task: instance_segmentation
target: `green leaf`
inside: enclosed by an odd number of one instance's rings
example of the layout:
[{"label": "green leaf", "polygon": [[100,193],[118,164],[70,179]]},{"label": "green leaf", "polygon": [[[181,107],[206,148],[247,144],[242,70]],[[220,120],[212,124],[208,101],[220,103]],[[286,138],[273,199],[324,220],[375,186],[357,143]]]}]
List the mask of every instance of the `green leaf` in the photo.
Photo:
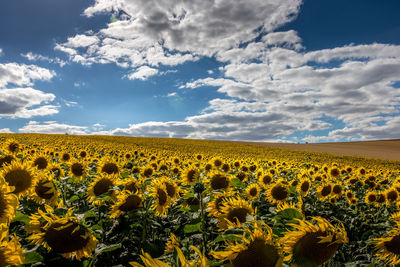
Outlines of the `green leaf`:
[{"label": "green leaf", "polygon": [[97,253],[98,255],[106,252],[110,252],[115,250],[121,248],[121,244],[115,244],[113,245],[106,246],[104,247],[99,249]]},{"label": "green leaf", "polygon": [[16,215],[12,221],[13,222],[20,222],[25,224],[29,224],[30,220],[29,216],[22,213],[18,211],[17,211]]},{"label": "green leaf", "polygon": [[279,212],[278,211],[278,215],[284,219],[288,220],[292,220],[296,218],[298,219],[302,219],[303,217],[302,213],[297,210],[298,209],[289,208],[287,209],[285,209]]},{"label": "green leaf", "polygon": [[201,222],[200,222],[196,224],[188,224],[184,226],[184,233],[186,234],[190,233],[197,232],[201,231]]},{"label": "green leaf", "polygon": [[130,176],[130,174],[128,173],[121,173],[121,177],[124,178],[129,178]]},{"label": "green leaf", "polygon": [[24,254],[25,258],[24,264],[32,264],[40,262],[44,259],[43,258],[39,253],[35,252],[28,252]]},{"label": "green leaf", "polygon": [[73,196],[68,200],[71,202],[73,202],[79,199],[79,196],[75,195]]},{"label": "green leaf", "polygon": [[90,210],[86,212],[84,216],[84,219],[95,217],[97,217],[96,213],[94,211]]},{"label": "green leaf", "polygon": [[238,178],[234,178],[233,180],[232,178],[232,185],[239,188],[244,188],[245,186]]}]

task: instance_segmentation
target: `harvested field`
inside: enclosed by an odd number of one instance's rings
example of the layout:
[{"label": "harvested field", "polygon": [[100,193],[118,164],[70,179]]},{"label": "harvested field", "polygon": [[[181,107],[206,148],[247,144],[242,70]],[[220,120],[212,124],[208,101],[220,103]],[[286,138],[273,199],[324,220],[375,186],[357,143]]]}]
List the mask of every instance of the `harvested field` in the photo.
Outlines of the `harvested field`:
[{"label": "harvested field", "polygon": [[342,155],[357,156],[373,158],[380,159],[393,160],[400,161],[400,138],[395,140],[364,141],[354,142],[321,143],[298,144],[292,143],[278,143],[246,142],[248,144],[254,144],[278,148],[284,148],[307,151],[320,152],[326,152],[331,153],[337,155]]}]

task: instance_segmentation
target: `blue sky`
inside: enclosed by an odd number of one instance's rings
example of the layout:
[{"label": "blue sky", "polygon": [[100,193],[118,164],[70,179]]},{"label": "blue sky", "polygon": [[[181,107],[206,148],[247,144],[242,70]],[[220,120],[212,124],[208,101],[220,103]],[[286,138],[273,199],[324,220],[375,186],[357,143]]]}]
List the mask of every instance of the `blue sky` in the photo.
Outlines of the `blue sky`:
[{"label": "blue sky", "polygon": [[400,131],[400,22],[398,18],[400,3],[395,0],[382,2],[369,0],[339,1],[283,0],[209,1],[103,0],[89,1],[22,0],[0,2],[0,132],[23,132],[149,136],[209,139],[292,142],[316,142],[397,138]]}]

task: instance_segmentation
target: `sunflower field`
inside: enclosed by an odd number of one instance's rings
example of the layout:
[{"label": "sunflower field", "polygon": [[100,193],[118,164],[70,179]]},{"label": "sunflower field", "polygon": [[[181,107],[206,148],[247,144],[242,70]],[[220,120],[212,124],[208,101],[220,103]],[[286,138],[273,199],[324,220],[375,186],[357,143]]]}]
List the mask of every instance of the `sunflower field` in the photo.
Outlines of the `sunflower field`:
[{"label": "sunflower field", "polygon": [[0,134],[0,266],[161,266],[244,266],[256,267],[283,266],[384,266],[400,264],[400,162],[352,157],[336,156],[326,153],[294,151],[234,142],[104,136],[43,135],[33,134]]}]

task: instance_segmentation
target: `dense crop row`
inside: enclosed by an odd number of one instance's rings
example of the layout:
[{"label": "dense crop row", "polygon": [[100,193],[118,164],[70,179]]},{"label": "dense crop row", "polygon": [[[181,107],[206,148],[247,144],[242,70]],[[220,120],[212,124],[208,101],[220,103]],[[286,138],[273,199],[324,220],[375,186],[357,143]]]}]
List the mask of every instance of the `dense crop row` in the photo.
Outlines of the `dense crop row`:
[{"label": "dense crop row", "polygon": [[300,152],[227,142],[147,138],[52,135],[4,135],[0,136],[0,266],[27,264],[54,266],[221,266],[228,264],[235,266],[346,266],[381,266],[400,263],[400,224],[399,201],[400,183],[398,163],[350,157],[339,157],[321,153]]}]

